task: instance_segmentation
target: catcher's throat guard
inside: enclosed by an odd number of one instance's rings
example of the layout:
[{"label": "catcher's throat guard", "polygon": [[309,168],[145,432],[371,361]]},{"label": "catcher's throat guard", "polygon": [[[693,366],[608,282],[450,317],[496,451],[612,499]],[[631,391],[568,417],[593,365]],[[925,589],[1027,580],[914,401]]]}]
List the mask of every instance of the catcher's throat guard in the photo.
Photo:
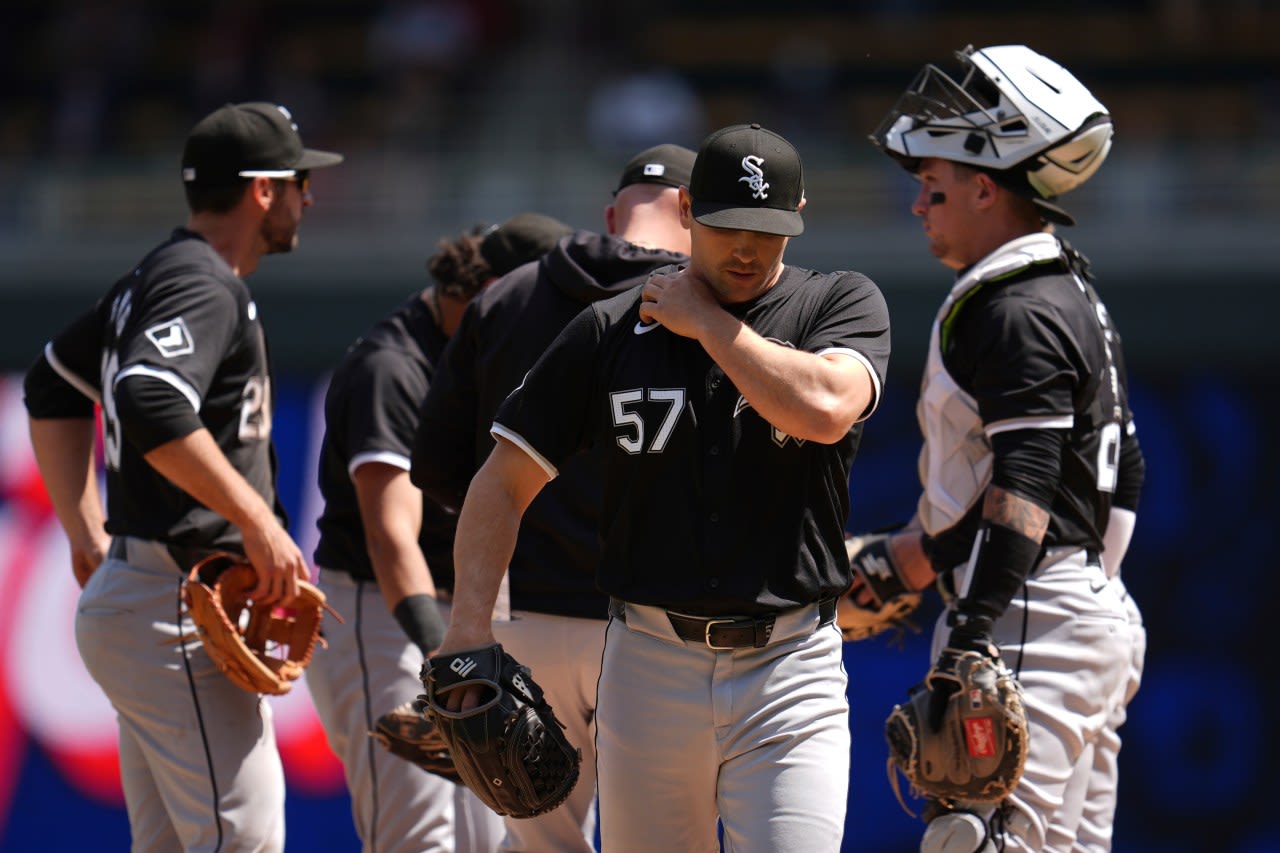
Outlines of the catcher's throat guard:
[{"label": "catcher's throat guard", "polygon": [[285,606],[257,604],[249,598],[258,581],[257,572],[243,556],[226,552],[214,552],[192,566],[182,588],[183,600],[209,657],[232,682],[246,691],[274,695],[287,694],[310,662],[317,643],[324,644],[319,630],[325,609],[340,621],[341,617],[328,606],[323,592],[307,581],[298,580],[298,596]]},{"label": "catcher's throat guard", "polygon": [[[481,648],[440,655],[429,659],[423,669],[426,708],[451,753],[459,778],[496,814],[518,818],[530,818],[557,808],[568,797],[579,777],[581,752],[567,741],[563,728],[528,670],[496,644]],[[476,707],[454,711],[446,707],[450,693],[472,687],[479,687],[483,697]]]}]

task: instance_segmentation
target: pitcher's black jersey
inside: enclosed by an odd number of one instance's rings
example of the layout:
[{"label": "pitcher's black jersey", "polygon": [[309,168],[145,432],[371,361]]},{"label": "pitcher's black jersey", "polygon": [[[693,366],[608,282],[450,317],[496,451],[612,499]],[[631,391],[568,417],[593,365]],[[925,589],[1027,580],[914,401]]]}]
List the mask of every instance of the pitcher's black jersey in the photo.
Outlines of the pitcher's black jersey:
[{"label": "pitcher's black jersey", "polygon": [[1121,443],[1132,434],[1119,336],[1092,287],[1072,270],[1058,239],[1048,234],[1034,234],[1010,242],[960,276],[939,312],[932,331],[918,412],[925,441],[919,464],[924,489],[918,509],[936,568],[952,567],[968,559],[980,521],[982,497],[991,481],[994,460],[990,438],[1004,431],[1031,429],[1063,430],[1065,437],[1044,547],[1071,546],[1100,549],[1117,480]]},{"label": "pitcher's black jersey", "polygon": [[135,377],[163,382],[184,397],[231,464],[275,510],[282,520],[286,517],[274,491],[276,460],[271,438],[273,399],[267,344],[250,290],[223,259],[200,235],[180,228],[114,285],[96,305],[45,346],[44,358],[66,387],[29,388],[28,406],[35,418],[57,411],[57,398],[76,393],[101,403],[107,475],[107,532],[190,546],[238,548],[240,532],[152,468],[143,456],[156,446],[144,437],[123,434],[115,405],[119,388]]},{"label": "pitcher's black jersey", "polygon": [[[325,503],[317,524],[321,534],[314,557],[318,566],[346,571],[357,579],[375,580],[352,475],[362,463],[378,462],[409,470],[412,447],[419,420],[419,412],[447,338],[417,293],[352,345],[331,379],[325,401],[326,429],[319,462],[319,487]],[[425,501],[419,541],[436,585],[452,590],[452,545],[457,516],[432,501]]]},{"label": "pitcher's black jersey", "polygon": [[[587,307],[562,333],[499,410],[492,430],[527,451],[552,477],[571,455],[594,445],[603,454],[605,487],[601,525],[603,549],[597,584],[606,592],[627,601],[701,614],[752,613],[807,604],[843,592],[852,580],[842,538],[848,511],[848,477],[861,429],[856,426],[834,445],[798,440],[760,418],[697,341],[639,321],[640,288]],[[863,418],[877,406],[889,354],[889,318],[881,293],[867,277],[851,272],[824,274],[785,266],[774,287],[750,302],[725,307],[758,334],[781,345],[815,353],[844,353],[865,363],[873,379],[875,395]]]}]

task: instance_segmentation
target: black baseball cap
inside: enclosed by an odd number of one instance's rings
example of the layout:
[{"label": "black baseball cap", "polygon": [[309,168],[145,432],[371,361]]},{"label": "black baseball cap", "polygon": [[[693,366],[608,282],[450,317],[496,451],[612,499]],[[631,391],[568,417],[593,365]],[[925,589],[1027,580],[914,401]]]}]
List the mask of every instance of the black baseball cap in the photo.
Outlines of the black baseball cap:
[{"label": "black baseball cap", "polygon": [[662,144],[645,149],[634,156],[627,164],[620,178],[615,194],[630,185],[643,183],[664,185],[673,187],[688,186],[696,155],[693,150],[674,144]]},{"label": "black baseball cap", "polygon": [[796,149],[781,136],[756,124],[729,126],[713,132],[703,141],[694,164],[689,185],[694,220],[709,226],[790,236],[802,234],[804,227],[799,208],[804,198],[802,164]]},{"label": "black baseball cap", "polygon": [[230,184],[241,178],[258,177],[290,177],[301,171],[337,165],[344,159],[341,154],[304,148],[291,114],[285,107],[264,101],[225,105],[199,121],[188,136],[182,158],[183,182],[211,185]]},{"label": "black baseball cap", "polygon": [[481,256],[487,261],[493,276],[502,276],[525,263],[539,258],[554,247],[559,240],[574,232],[571,227],[552,217],[533,212],[526,212],[514,216],[489,230],[482,239],[479,249]]}]

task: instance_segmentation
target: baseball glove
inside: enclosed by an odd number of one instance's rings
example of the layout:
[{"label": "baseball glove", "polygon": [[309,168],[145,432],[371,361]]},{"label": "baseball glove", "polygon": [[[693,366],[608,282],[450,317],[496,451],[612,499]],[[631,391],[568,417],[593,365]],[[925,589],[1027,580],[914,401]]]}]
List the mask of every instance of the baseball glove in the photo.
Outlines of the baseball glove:
[{"label": "baseball glove", "polygon": [[1029,737],[1021,687],[996,654],[946,648],[923,682],[912,690],[908,703],[896,705],[886,721],[885,732],[889,750],[888,770],[891,784],[905,810],[895,767],[908,779],[914,795],[934,798],[950,808],[961,803],[997,803],[1006,798],[1019,782],[1027,756]]},{"label": "baseball glove", "polygon": [[250,600],[249,595],[257,584],[257,570],[242,556],[225,552],[215,552],[194,565],[182,587],[183,599],[210,658],[230,680],[245,691],[275,695],[287,694],[309,663],[317,642],[324,644],[319,632],[324,609],[342,619],[327,606],[324,593],[308,582],[298,580],[298,596],[285,607],[259,604]]},{"label": "baseball glove", "polygon": [[[907,628],[918,634],[920,629],[907,618],[921,604],[921,593],[909,589],[888,548],[889,534],[868,534],[863,536],[848,538],[845,542],[854,577],[850,591],[837,600],[837,623],[846,641],[863,640],[891,630],[901,632]],[[856,601],[859,591],[864,589],[871,594],[871,602],[868,607]]]},{"label": "baseball glove", "polygon": [[[426,709],[448,747],[461,780],[496,814],[527,819],[554,809],[566,799],[578,780],[581,755],[568,741],[540,687],[532,679],[529,671],[495,643],[489,646],[431,657],[422,668]],[[451,711],[445,706],[450,692],[474,686],[482,687],[483,699],[474,709]]]},{"label": "baseball glove", "polygon": [[434,722],[423,713],[425,703],[420,699],[415,701],[407,702],[379,717],[370,735],[391,753],[456,784],[462,784],[449,748]]}]

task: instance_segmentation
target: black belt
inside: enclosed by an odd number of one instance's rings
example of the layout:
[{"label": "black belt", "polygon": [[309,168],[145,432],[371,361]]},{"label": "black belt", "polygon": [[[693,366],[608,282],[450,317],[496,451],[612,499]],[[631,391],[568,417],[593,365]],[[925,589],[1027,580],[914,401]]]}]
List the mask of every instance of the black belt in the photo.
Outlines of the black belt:
[{"label": "black belt", "polygon": [[[746,616],[702,617],[667,611],[667,616],[674,631],[682,640],[704,643],[711,649],[762,648],[769,642],[776,620],[782,613],[778,612]],[[833,623],[836,612],[836,599],[828,598],[819,602],[819,627]],[[625,622],[625,607],[623,602],[611,597],[609,613]]]}]

